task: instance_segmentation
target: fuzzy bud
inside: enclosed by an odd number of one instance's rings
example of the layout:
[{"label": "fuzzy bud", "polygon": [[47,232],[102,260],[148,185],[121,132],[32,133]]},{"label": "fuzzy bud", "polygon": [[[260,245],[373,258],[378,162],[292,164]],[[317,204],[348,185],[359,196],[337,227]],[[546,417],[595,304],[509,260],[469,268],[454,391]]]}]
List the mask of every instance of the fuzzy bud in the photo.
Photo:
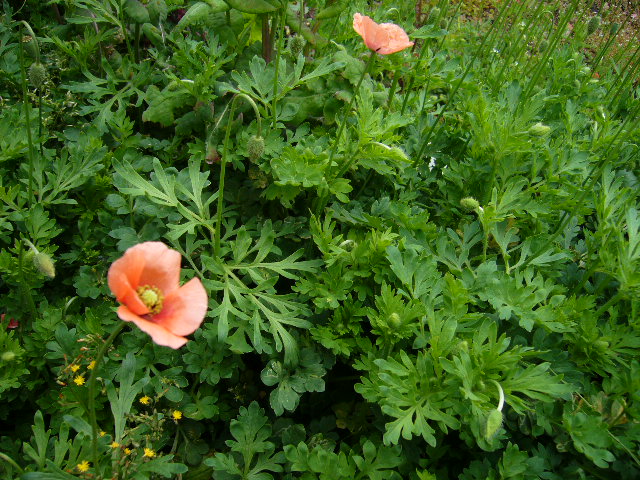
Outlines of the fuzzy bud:
[{"label": "fuzzy bud", "polygon": [[447,20],[443,18],[440,22],[440,25],[439,25],[441,29],[446,29],[448,25]]},{"label": "fuzzy bud", "polygon": [[440,15],[441,11],[438,7],[434,7],[431,11],[429,15],[429,19],[435,21]]},{"label": "fuzzy bud", "polygon": [[540,122],[539,122],[534,125],[528,130],[528,133],[535,136],[544,136],[550,133],[551,129],[550,127],[545,125]]},{"label": "fuzzy bud", "polygon": [[293,56],[297,58],[303,51],[306,44],[306,40],[300,35],[295,35],[290,39],[289,44],[289,48]]},{"label": "fuzzy bud", "polygon": [[256,162],[263,155],[264,151],[264,141],[263,137],[254,135],[249,138],[247,145],[247,150],[249,158],[252,162]]},{"label": "fuzzy bud", "polygon": [[540,43],[540,50],[541,52],[545,51],[549,47],[549,43],[547,39],[543,39]]},{"label": "fuzzy bud", "polygon": [[39,252],[34,255],[33,260],[35,266],[38,271],[44,275],[52,279],[55,277],[55,266],[53,260],[47,255],[41,252]]},{"label": "fuzzy bud", "polygon": [[501,411],[497,409],[495,409],[490,412],[485,421],[483,435],[486,441],[490,441],[495,435],[502,426],[503,419],[503,415]]},{"label": "fuzzy bud", "polygon": [[5,351],[0,357],[3,362],[10,362],[14,360],[16,356],[16,353],[12,351]]},{"label": "fuzzy bud", "polygon": [[26,53],[31,57],[37,59],[39,54],[38,47],[36,41],[32,36],[28,35],[24,35],[22,38],[22,45]]},{"label": "fuzzy bud", "polygon": [[41,88],[44,84],[46,80],[47,76],[47,72],[46,68],[43,64],[38,62],[33,62],[29,68],[28,73],[29,80],[32,85],[36,88]]},{"label": "fuzzy bud", "polygon": [[610,35],[616,35],[618,32],[620,28],[620,24],[618,23],[613,23],[610,28]]},{"label": "fuzzy bud", "polygon": [[401,323],[401,318],[399,314],[395,312],[392,312],[388,317],[388,324],[391,328],[396,329],[400,327],[402,322]]},{"label": "fuzzy bud", "polygon": [[591,35],[597,31],[600,25],[601,21],[601,17],[599,16],[595,16],[590,19],[590,20],[587,27],[587,35]]},{"label": "fuzzy bud", "polygon": [[475,198],[471,197],[466,197],[462,199],[461,198],[460,204],[463,209],[470,212],[476,210],[480,205],[478,201]]}]

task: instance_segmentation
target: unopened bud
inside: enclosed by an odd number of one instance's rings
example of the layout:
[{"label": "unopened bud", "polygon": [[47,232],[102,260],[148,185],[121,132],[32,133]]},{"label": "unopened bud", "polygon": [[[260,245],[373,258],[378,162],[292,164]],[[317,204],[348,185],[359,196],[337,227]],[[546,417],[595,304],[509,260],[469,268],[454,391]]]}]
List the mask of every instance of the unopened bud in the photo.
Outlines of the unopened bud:
[{"label": "unopened bud", "polygon": [[252,162],[257,161],[263,155],[264,151],[264,141],[263,137],[254,135],[249,138],[247,145],[247,150],[249,158]]},{"label": "unopened bud", "polygon": [[549,43],[547,39],[543,39],[540,43],[540,51],[542,52],[548,49]]},{"label": "unopened bud", "polygon": [[442,29],[446,29],[448,25],[447,20],[443,18],[440,22],[440,28]]},{"label": "unopened bud", "polygon": [[534,125],[528,130],[528,133],[535,136],[544,136],[550,133],[551,129],[550,127],[545,125],[540,122],[539,122]]},{"label": "unopened bud", "polygon": [[395,312],[394,312],[389,315],[388,319],[388,323],[391,328],[397,328],[401,326],[401,318],[399,314]]},{"label": "unopened bud", "polygon": [[291,52],[294,57],[298,57],[300,53],[302,53],[304,48],[306,45],[306,40],[300,35],[295,35],[290,39],[289,44],[289,48]]},{"label": "unopened bud", "polygon": [[493,409],[489,414],[486,419],[484,427],[483,435],[486,441],[490,441],[502,426],[503,419],[503,415],[501,411],[497,409]]},{"label": "unopened bud", "polygon": [[438,7],[434,7],[431,11],[429,15],[429,19],[433,21],[435,21],[440,15],[441,11]]},{"label": "unopened bud", "polygon": [[32,85],[36,88],[41,88],[44,84],[46,80],[47,76],[47,72],[46,68],[43,64],[38,62],[33,62],[29,68],[28,73],[29,80]]},{"label": "unopened bud", "polygon": [[601,17],[599,16],[595,16],[590,19],[590,20],[587,27],[587,35],[591,35],[597,31],[600,25],[601,21]]},{"label": "unopened bud", "polygon": [[22,38],[22,44],[24,49],[27,54],[33,58],[38,58],[38,46],[35,39],[29,35],[24,35]]},{"label": "unopened bud", "polygon": [[41,252],[39,252],[34,255],[33,260],[35,266],[39,272],[51,279],[55,277],[55,268],[53,260],[48,255]]},{"label": "unopened bud", "polygon": [[1,358],[3,362],[9,362],[14,360],[16,356],[16,353],[12,351],[5,351],[0,357]]},{"label": "unopened bud", "polygon": [[613,23],[610,28],[610,35],[616,35],[618,32],[620,28],[620,24],[618,23]]},{"label": "unopened bud", "polygon": [[475,198],[471,197],[466,197],[462,199],[461,199],[460,203],[461,207],[467,211],[475,211],[480,205],[478,201]]}]

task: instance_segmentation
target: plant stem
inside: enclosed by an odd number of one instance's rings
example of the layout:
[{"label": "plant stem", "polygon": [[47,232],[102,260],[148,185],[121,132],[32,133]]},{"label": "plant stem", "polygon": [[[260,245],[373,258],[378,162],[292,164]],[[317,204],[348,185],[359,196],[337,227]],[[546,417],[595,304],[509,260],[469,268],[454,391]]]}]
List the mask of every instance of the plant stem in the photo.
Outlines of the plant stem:
[{"label": "plant stem", "polygon": [[33,298],[31,294],[31,290],[28,285],[25,279],[23,265],[23,259],[24,259],[22,242],[18,240],[18,267],[20,279],[20,283],[23,291],[22,293],[25,300],[31,313],[31,322],[35,322],[37,320],[38,314]]},{"label": "plant stem", "polygon": [[98,460],[97,444],[98,430],[95,411],[95,388],[97,373],[102,361],[104,355],[109,346],[111,345],[116,337],[122,330],[125,326],[127,322],[121,321],[104,343],[100,347],[96,355],[94,368],[92,369],[88,383],[88,413],[92,431],[92,455],[94,463],[94,467],[97,471]]},{"label": "plant stem", "polygon": [[281,53],[283,48],[283,43],[286,9],[283,8],[278,27],[278,35],[275,59],[275,68],[273,88],[272,111],[272,128],[275,129],[277,124],[277,104],[279,87],[278,83],[279,79],[279,69]]},{"label": "plant stem", "polygon": [[24,473],[24,471],[15,461],[5,454],[0,452],[0,459],[1,459],[8,463],[12,466],[19,471],[20,474]]},{"label": "plant stem", "polygon": [[228,143],[230,136],[231,127],[237,99],[240,98],[246,99],[255,111],[258,131],[258,135],[262,136],[262,125],[258,107],[253,100],[248,95],[241,93],[236,93],[232,99],[229,109],[229,117],[226,129],[221,160],[221,168],[218,192],[217,213],[216,224],[214,238],[214,251],[215,255],[220,255],[220,236],[224,204],[224,194],[226,167],[228,156]]},{"label": "plant stem", "polygon": [[35,195],[33,191],[33,179],[34,157],[34,148],[31,130],[30,115],[30,111],[31,105],[28,96],[26,73],[24,62],[23,42],[20,38],[19,59],[20,67],[24,109],[28,144],[29,159],[28,174],[28,194],[31,204],[35,203]]}]

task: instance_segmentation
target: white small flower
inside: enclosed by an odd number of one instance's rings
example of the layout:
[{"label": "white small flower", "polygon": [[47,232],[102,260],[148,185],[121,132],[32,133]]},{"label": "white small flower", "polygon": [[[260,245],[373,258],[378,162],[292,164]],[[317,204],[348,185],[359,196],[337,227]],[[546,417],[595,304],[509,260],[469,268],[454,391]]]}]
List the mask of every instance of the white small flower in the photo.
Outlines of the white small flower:
[{"label": "white small flower", "polygon": [[435,157],[430,157],[430,161],[428,165],[429,171],[432,171],[433,169],[436,165],[436,161]]}]

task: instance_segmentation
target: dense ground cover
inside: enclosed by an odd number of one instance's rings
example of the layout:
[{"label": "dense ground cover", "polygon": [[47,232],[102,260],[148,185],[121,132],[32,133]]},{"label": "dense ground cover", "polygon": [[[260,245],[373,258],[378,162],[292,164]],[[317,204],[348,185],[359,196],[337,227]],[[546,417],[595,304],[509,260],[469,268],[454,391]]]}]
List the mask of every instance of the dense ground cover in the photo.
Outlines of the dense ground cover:
[{"label": "dense ground cover", "polygon": [[[629,31],[632,12],[584,2],[505,1],[473,10],[475,4],[306,0],[288,3],[275,0],[57,0],[40,5],[3,2],[0,29],[0,479],[182,479],[493,479],[640,478],[640,347],[639,86],[640,52]],[[398,26],[379,27],[355,13]]]}]

